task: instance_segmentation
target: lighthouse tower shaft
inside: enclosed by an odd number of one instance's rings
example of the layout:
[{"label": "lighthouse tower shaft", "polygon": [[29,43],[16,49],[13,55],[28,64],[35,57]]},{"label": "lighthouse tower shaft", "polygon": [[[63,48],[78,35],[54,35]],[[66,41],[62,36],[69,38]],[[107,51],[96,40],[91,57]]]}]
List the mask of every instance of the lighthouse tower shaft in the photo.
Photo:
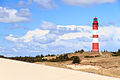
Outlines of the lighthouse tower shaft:
[{"label": "lighthouse tower shaft", "polygon": [[99,48],[98,37],[98,22],[96,17],[95,16],[93,23],[93,39],[92,48],[92,52],[99,52]]}]

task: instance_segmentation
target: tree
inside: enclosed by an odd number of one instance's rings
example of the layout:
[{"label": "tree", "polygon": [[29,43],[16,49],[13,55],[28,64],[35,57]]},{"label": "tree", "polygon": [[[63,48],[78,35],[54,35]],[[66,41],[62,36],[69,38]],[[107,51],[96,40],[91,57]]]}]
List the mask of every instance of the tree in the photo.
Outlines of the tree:
[{"label": "tree", "polygon": [[43,53],[42,55],[41,53],[41,57],[44,57]]},{"label": "tree", "polygon": [[36,58],[40,58],[42,56],[38,55],[37,54]]},{"label": "tree", "polygon": [[82,49],[80,50],[73,52],[75,53],[83,53],[85,51]]},{"label": "tree", "polygon": [[51,54],[51,56],[57,56],[55,54]]},{"label": "tree", "polygon": [[56,57],[56,60],[59,61],[66,61],[70,60],[67,54],[63,55],[58,56],[60,57]]},{"label": "tree", "polygon": [[80,52],[83,53],[84,51],[85,50],[81,49]]},{"label": "tree", "polygon": [[120,53],[120,49],[119,48],[117,53]]},{"label": "tree", "polygon": [[73,63],[72,61],[73,64],[78,63],[78,65],[81,61],[79,57],[78,56],[74,56],[73,59]]}]

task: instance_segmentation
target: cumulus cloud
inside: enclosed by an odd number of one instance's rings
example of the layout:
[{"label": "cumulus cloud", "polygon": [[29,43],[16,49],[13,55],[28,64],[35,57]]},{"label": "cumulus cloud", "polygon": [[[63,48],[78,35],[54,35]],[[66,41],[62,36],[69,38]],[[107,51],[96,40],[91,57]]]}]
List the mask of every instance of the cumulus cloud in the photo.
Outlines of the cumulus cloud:
[{"label": "cumulus cloud", "polygon": [[33,38],[35,42],[37,42],[41,44],[45,44],[54,42],[54,40],[55,42],[58,37],[57,35],[53,34],[47,34],[43,36],[41,36],[37,35],[39,36],[34,36],[34,38]]},{"label": "cumulus cloud", "polygon": [[91,33],[83,32],[78,32],[74,33],[68,33],[61,36],[58,38],[61,39],[66,40],[79,38],[82,37],[90,38],[92,36]]},{"label": "cumulus cloud", "polygon": [[[92,27],[90,26],[83,26],[69,25],[65,26],[61,25],[58,25],[57,28],[58,30],[62,28],[64,28],[64,31],[66,31],[64,32],[69,31],[69,33],[65,33],[63,35],[59,36],[59,38],[65,40],[74,39],[78,38],[85,37],[89,39],[92,39]],[[120,39],[119,34],[120,36],[120,31],[119,33],[120,28],[116,26],[111,25],[109,26],[99,27],[99,41],[114,41],[112,40],[117,41],[119,41]],[[114,33],[115,32],[117,33]]]},{"label": "cumulus cloud", "polygon": [[6,40],[14,42],[21,42],[22,41],[24,43],[35,42],[36,43],[45,44],[54,42],[58,37],[56,34],[51,34],[50,35],[49,30],[45,30],[35,29],[37,30],[29,31],[26,33],[27,34],[22,37],[17,37],[19,38],[15,37],[13,37],[15,36],[11,34],[5,37]]},{"label": "cumulus cloud", "polygon": [[91,27],[89,26],[82,26],[70,25],[65,26],[61,25],[58,25],[57,28],[59,31],[60,32],[68,33],[81,32],[86,32],[91,33],[92,31]]},{"label": "cumulus cloud", "polygon": [[8,13],[1,10],[0,9],[1,16],[0,14],[0,18],[8,17],[10,15]]},{"label": "cumulus cloud", "polygon": [[[24,41],[25,42],[35,41],[40,43],[44,43],[44,44],[48,42],[52,42],[57,40],[55,39],[60,40],[67,40],[76,39],[84,41],[84,40],[88,40],[88,42],[91,41],[92,37],[92,28],[89,26],[75,26],[74,28],[70,26],[72,25],[66,26],[62,26],[61,24],[61,27],[68,28],[65,30],[69,30],[70,28],[74,31],[74,30],[78,30],[75,32],[71,32],[62,34],[60,35],[55,33],[51,33],[51,28],[48,27],[44,28],[46,30],[37,29],[30,31],[29,31],[22,37],[17,38],[15,37],[11,34],[5,38],[8,40],[12,39],[10,40],[12,41],[17,41],[17,39],[20,39]],[[109,26],[105,27],[100,27],[99,30],[99,41],[111,41],[111,40],[115,41],[119,41],[120,39],[119,34],[120,36],[120,31],[119,33],[120,28],[118,27],[112,26]],[[60,26],[60,25],[57,26],[58,33],[61,33],[59,32]],[[115,35],[113,31],[113,29],[116,33]]]},{"label": "cumulus cloud", "polygon": [[25,43],[26,42],[29,42],[33,40],[34,38],[38,38],[39,36],[39,38],[43,37],[50,32],[48,31],[50,30],[45,30],[35,29],[37,30],[29,31],[27,32],[25,36],[19,38],[19,39],[23,39]]},{"label": "cumulus cloud", "polygon": [[27,2],[23,1],[19,1],[17,5],[15,6],[20,7],[27,7],[31,5],[32,4],[32,0],[28,0]]},{"label": "cumulus cloud", "polygon": [[32,0],[39,5],[41,7],[47,9],[51,9],[55,7],[56,5],[54,1],[55,0]]},{"label": "cumulus cloud", "polygon": [[[15,9],[8,8],[4,7],[0,7],[0,14],[1,14],[0,18],[0,22],[7,23],[11,23],[24,22],[29,21],[28,15],[29,17],[31,13],[30,12],[28,9],[20,9],[20,11],[19,11]],[[23,13],[27,12],[27,15]]]},{"label": "cumulus cloud", "polygon": [[23,17],[30,17],[31,15],[30,10],[28,9],[20,9],[16,14],[16,16]]},{"label": "cumulus cloud", "polygon": [[41,37],[48,33],[50,31],[46,30],[43,30],[45,31],[37,29],[33,31],[29,31],[22,37],[16,37],[12,34],[9,35],[4,38],[9,41],[16,42],[20,41],[27,42],[33,41],[34,36],[36,36],[37,38],[37,36]]},{"label": "cumulus cloud", "polygon": [[[11,34],[5,38],[6,40],[10,41],[15,42],[14,47],[11,47],[10,51],[11,50],[16,53],[27,53],[25,52],[32,54],[34,53],[35,54],[33,55],[42,53],[49,54],[53,53],[55,54],[64,53],[73,52],[80,49],[91,50],[92,42],[92,27],[90,26],[83,26],[69,25],[65,26],[61,25],[57,25],[56,27],[52,26],[48,27],[52,23],[46,22],[44,24],[43,22],[44,27],[33,30],[28,31],[24,36],[20,37],[15,37],[15,36]],[[120,45],[120,28],[116,26],[105,26],[103,27],[99,27],[99,34],[100,48],[101,50],[108,49],[108,46],[111,50],[115,47],[110,47],[115,45],[116,50]],[[60,33],[61,28],[64,28],[64,33],[62,34],[60,34],[61,32]],[[57,31],[56,33],[53,31]],[[71,32],[66,32],[69,31]],[[48,26],[46,25],[48,24]],[[50,28],[51,27],[53,28]]]},{"label": "cumulus cloud", "polygon": [[11,34],[10,34],[4,38],[9,41],[16,42],[18,41],[18,38],[15,37]]},{"label": "cumulus cloud", "polygon": [[62,0],[62,2],[64,2],[66,4],[74,6],[84,6],[88,5],[97,4],[109,3],[113,3],[117,1],[118,0]]},{"label": "cumulus cloud", "polygon": [[40,29],[47,30],[53,30],[57,29],[57,25],[54,24],[50,22],[44,21],[42,21],[42,25],[40,25]]},{"label": "cumulus cloud", "polygon": [[15,6],[22,7],[27,7],[31,5],[32,3],[36,3],[40,8],[49,9],[54,9],[52,8],[56,7],[56,5],[54,1],[55,0],[28,0],[27,2],[23,1],[19,1],[17,5]]}]

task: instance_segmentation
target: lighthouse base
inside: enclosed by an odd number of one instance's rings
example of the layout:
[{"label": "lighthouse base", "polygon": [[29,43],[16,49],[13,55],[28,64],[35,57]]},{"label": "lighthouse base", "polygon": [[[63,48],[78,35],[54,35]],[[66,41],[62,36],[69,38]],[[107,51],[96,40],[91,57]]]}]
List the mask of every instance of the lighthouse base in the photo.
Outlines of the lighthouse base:
[{"label": "lighthouse base", "polygon": [[99,43],[93,43],[92,46],[92,52],[99,52]]},{"label": "lighthouse base", "polygon": [[98,49],[94,49],[94,50],[91,51],[93,52],[99,52],[99,50]]}]

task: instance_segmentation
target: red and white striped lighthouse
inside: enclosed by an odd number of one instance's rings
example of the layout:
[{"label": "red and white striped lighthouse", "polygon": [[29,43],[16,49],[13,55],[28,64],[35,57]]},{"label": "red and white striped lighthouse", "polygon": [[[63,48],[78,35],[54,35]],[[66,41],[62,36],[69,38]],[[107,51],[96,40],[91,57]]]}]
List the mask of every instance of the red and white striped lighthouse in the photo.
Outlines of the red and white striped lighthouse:
[{"label": "red and white striped lighthouse", "polygon": [[93,39],[92,48],[92,52],[99,52],[99,48],[98,37],[98,22],[96,17],[95,16],[93,23]]}]

